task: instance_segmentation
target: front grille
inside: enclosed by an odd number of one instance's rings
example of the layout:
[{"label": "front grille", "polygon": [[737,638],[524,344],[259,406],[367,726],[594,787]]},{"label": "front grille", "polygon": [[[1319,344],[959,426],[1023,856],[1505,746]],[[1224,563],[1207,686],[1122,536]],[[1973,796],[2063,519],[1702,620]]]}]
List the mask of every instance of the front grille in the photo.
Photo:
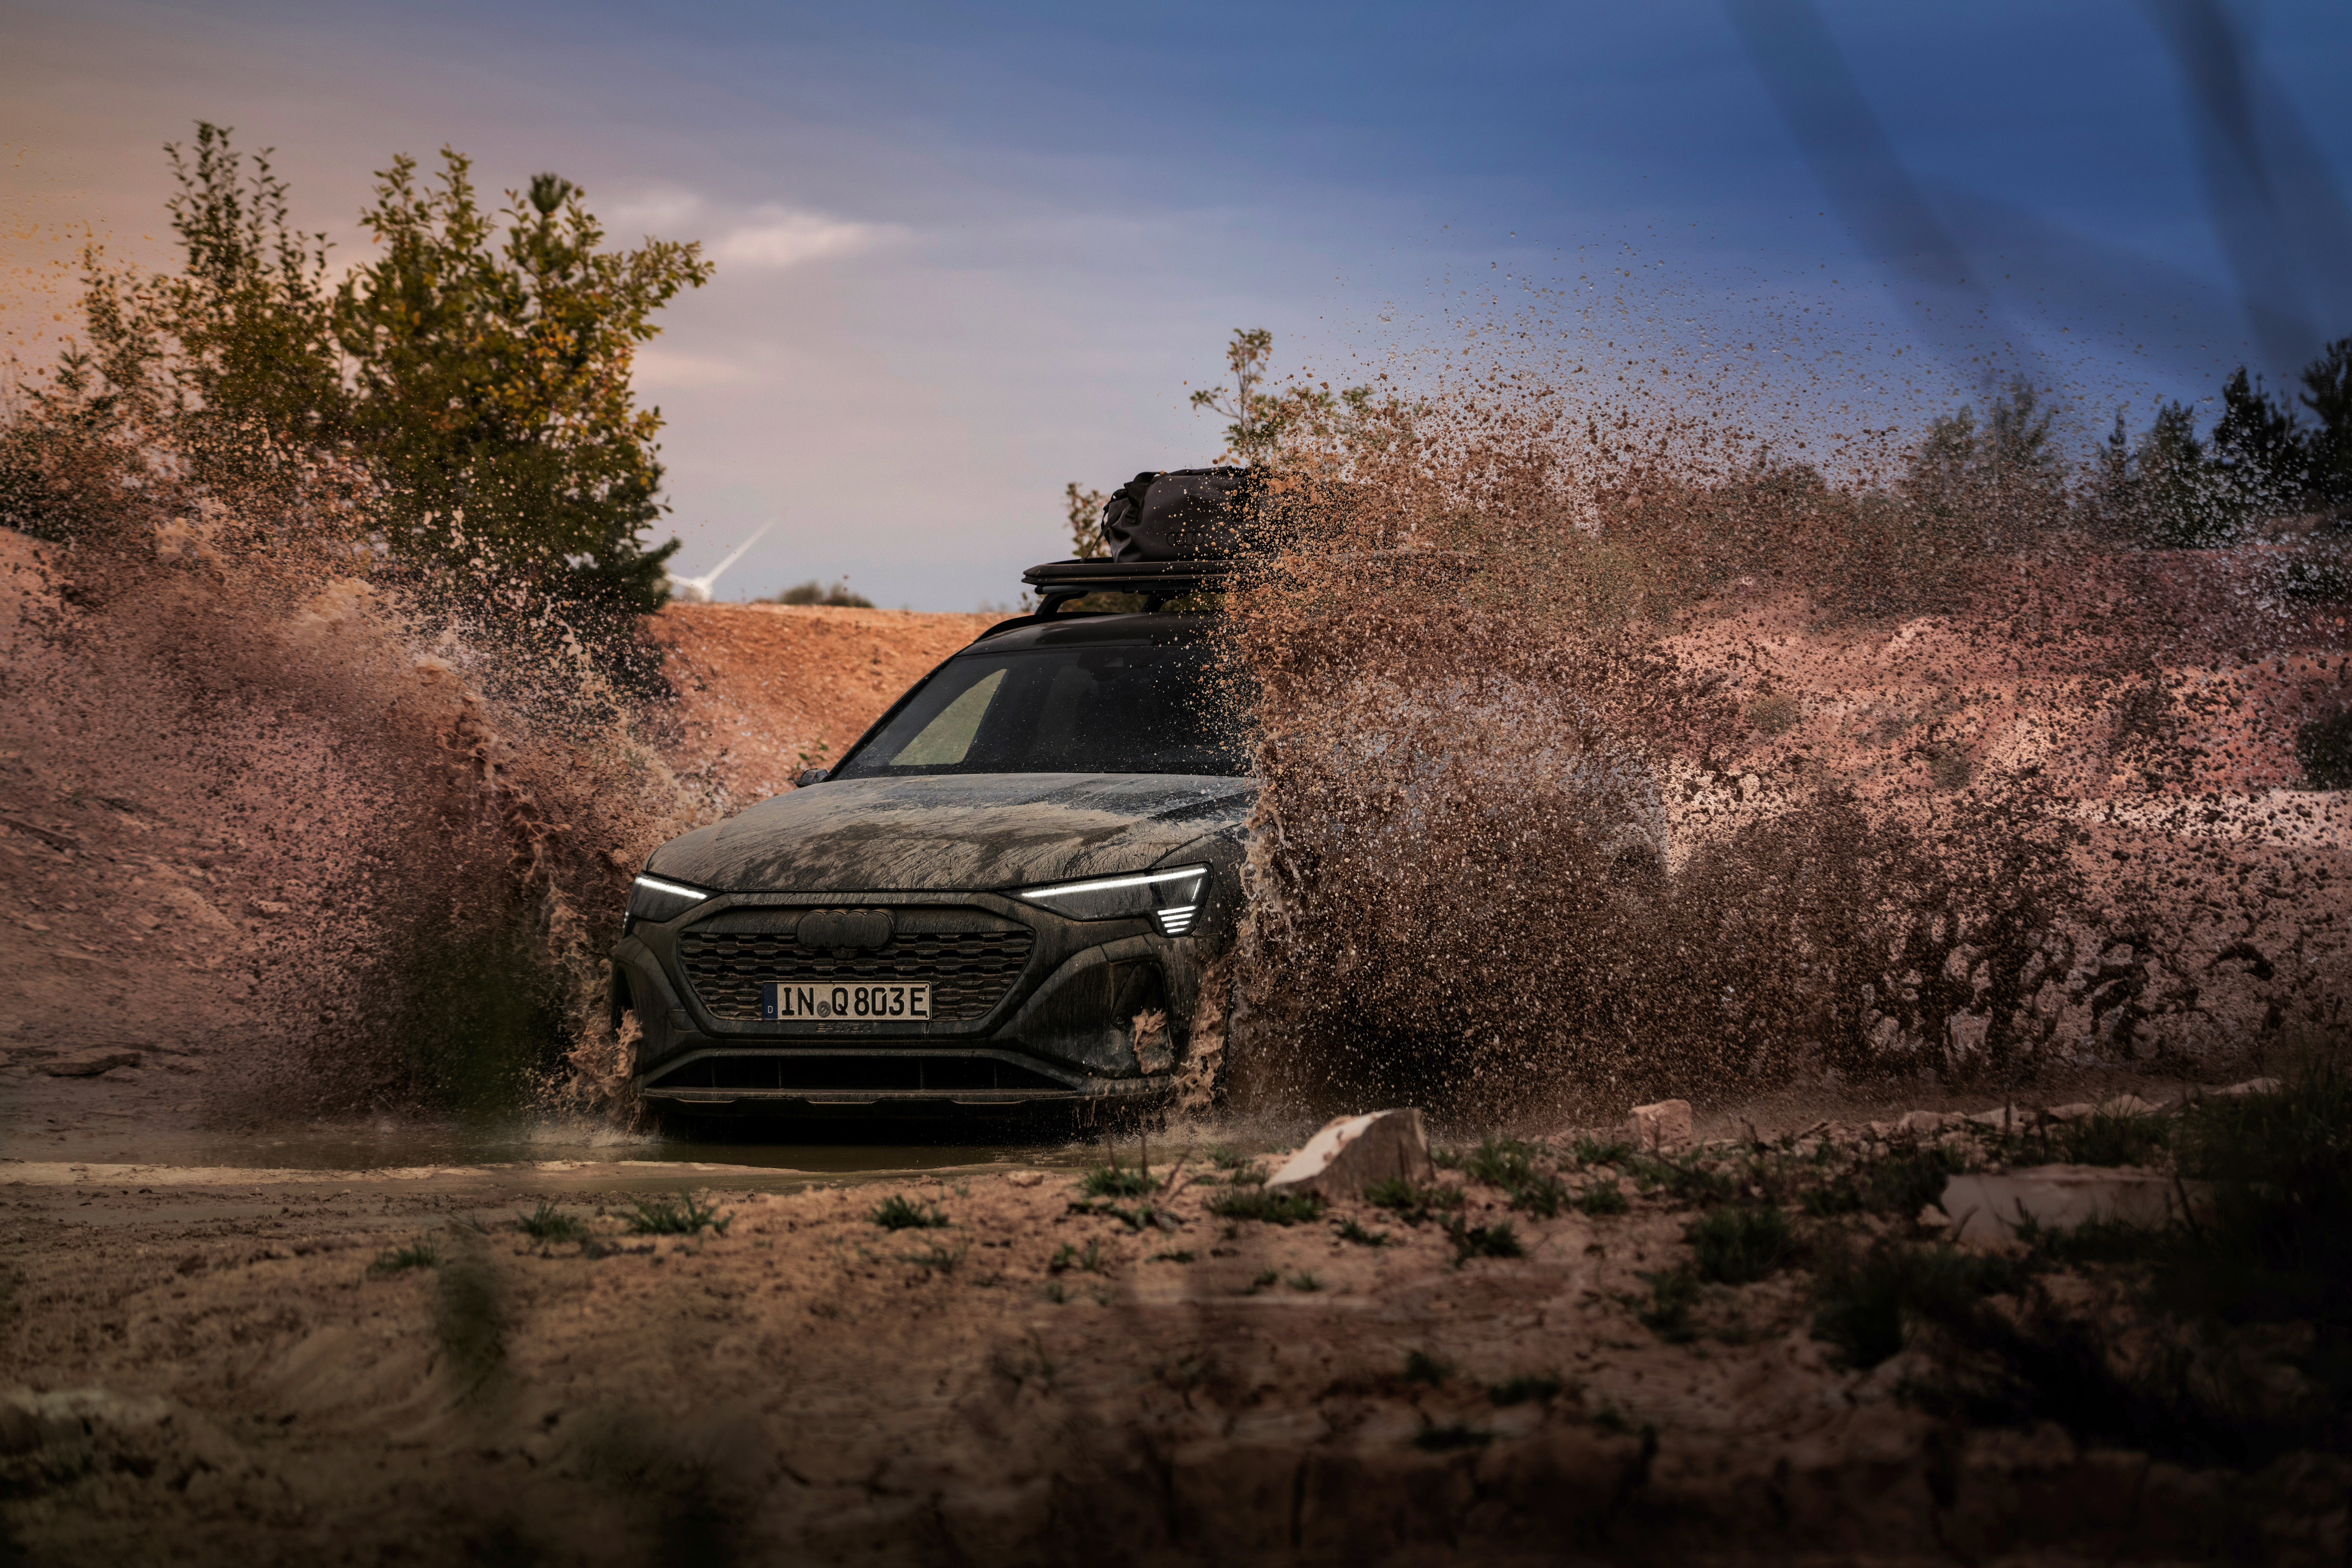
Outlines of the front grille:
[{"label": "front grille", "polygon": [[870,912],[732,909],[690,927],[679,937],[678,953],[687,979],[706,1009],[719,1019],[756,1020],[761,1017],[761,988],[767,981],[803,985],[926,983],[931,987],[931,1017],[939,1021],[970,1021],[985,1016],[1011,988],[1030,956],[1034,934],[1027,927],[978,909],[899,908],[888,911],[895,931],[878,948],[813,949],[799,944],[796,923],[803,915]]}]

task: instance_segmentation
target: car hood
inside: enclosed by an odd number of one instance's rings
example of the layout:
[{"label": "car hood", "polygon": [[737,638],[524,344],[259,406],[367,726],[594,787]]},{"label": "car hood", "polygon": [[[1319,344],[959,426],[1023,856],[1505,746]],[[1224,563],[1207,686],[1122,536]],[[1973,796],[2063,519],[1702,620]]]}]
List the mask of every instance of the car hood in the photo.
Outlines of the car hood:
[{"label": "car hood", "polygon": [[1202,776],[1019,774],[838,780],[789,792],[664,845],[648,862],[649,873],[725,893],[996,890],[1144,869],[1205,836],[1239,840],[1257,792],[1256,779]]}]

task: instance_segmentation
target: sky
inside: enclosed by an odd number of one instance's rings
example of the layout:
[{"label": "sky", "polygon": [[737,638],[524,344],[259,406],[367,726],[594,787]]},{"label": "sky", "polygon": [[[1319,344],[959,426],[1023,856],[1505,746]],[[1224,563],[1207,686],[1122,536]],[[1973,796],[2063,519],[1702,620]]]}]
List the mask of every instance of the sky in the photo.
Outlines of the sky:
[{"label": "sky", "polygon": [[1236,327],[1274,330],[1276,375],[1418,381],[1504,358],[1569,379],[1691,373],[1785,422],[1915,427],[2017,372],[2055,389],[2080,441],[2168,397],[2209,400],[2240,362],[2283,381],[2324,340],[2352,331],[2352,118],[2336,106],[2352,69],[2352,8],[2336,0],[2093,0],[1938,5],[1817,0],[1614,0],[1608,4],[1068,5],[410,3],[0,4],[1,333],[22,361],[44,363],[71,317],[70,259],[86,241],[158,265],[168,177],[160,148],[208,118],[276,154],[303,225],[328,231],[346,263],[367,254],[356,216],[391,155],[460,148],[493,191],[551,170],[577,183],[621,244],[649,234],[703,242],[717,277],[671,307],[638,368],[639,396],[659,406],[679,573],[704,572],[765,521],[776,526],[719,581],[721,599],[838,578],[886,606],[958,611],[1016,601],[1022,567],[1067,553],[1061,489],[1214,458],[1222,423],[1188,406]]}]

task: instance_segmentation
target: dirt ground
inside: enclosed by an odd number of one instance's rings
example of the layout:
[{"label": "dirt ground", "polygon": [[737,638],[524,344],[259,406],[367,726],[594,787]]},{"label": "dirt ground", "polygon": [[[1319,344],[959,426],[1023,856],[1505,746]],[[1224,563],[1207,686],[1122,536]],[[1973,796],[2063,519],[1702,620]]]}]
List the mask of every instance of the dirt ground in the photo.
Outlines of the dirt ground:
[{"label": "dirt ground", "polygon": [[[173,1169],[10,1159],[0,1170],[6,1293],[0,1406],[0,1514],[12,1560],[47,1563],[220,1563],[1840,1562],[2344,1561],[2347,1466],[2306,1454],[2241,1476],[2078,1442],[2059,1427],[1969,1430],[1897,1398],[1913,1360],[1851,1372],[1811,1333],[1803,1275],[1707,1290],[1681,1343],[1642,1316],[1695,1211],[1665,1191],[1587,1167],[1628,1196],[1625,1214],[1512,1212],[1501,1189],[1456,1176],[1467,1207],[1422,1221],[1351,1202],[1295,1226],[1216,1218],[1208,1205],[1237,1188],[1195,1150],[1158,1150],[1172,1195],[1089,1200],[1072,1171],[974,1169],[889,1185],[820,1185],[768,1172],[583,1165],[355,1173]],[[638,1235],[623,1220],[688,1181],[725,1223],[724,1234]],[[1507,1222],[1525,1256],[1463,1258],[1444,1218],[1475,1234]],[[899,1197],[933,1225],[886,1229],[874,1217]],[[518,1226],[530,1213],[578,1227],[538,1242]]]}]

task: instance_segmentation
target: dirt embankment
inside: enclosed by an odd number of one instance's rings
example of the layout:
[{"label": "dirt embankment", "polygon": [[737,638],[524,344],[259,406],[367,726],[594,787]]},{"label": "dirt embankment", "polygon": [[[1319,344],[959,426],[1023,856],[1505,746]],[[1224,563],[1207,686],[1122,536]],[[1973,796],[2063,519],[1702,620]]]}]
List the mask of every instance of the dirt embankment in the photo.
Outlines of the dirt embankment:
[{"label": "dirt embankment", "polygon": [[706,780],[737,806],[779,793],[805,768],[828,766],[889,704],[929,670],[1003,617],[823,607],[680,603],[668,606],[654,622],[656,638],[669,651],[665,671],[678,701],[674,717],[661,727],[664,747],[680,777]]}]

